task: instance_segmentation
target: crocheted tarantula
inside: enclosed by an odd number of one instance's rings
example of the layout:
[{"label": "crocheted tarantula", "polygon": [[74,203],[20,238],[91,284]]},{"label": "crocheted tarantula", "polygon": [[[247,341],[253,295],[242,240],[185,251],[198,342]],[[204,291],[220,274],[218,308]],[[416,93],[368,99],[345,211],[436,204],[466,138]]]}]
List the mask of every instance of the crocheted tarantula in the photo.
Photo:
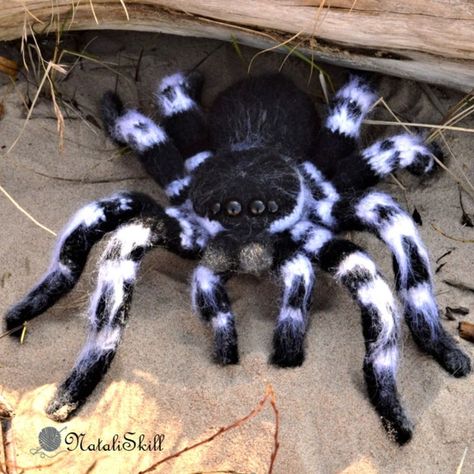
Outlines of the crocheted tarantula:
[{"label": "crocheted tarantula", "polygon": [[363,368],[370,398],[388,431],[402,444],[411,438],[412,426],[401,405],[396,387],[399,329],[399,313],[391,291],[368,254],[355,244],[336,235],[346,230],[363,230],[373,233],[388,246],[393,255],[396,286],[410,331],[421,349],[434,357],[447,371],[457,377],[470,373],[470,361],[440,324],[427,252],[410,217],[390,196],[369,188],[393,171],[403,167],[417,175],[431,172],[434,166],[432,152],[419,136],[401,134],[377,142],[362,150],[358,149],[359,128],[377,97],[366,82],[355,76],[337,93],[322,127],[310,98],[285,77],[277,74],[245,79],[220,94],[206,119],[198,104],[203,80],[197,73],[177,74],[164,78],[155,97],[163,118],[161,126],[135,110],[126,110],[117,96],[109,92],[103,97],[102,110],[106,131],[117,144],[129,146],[138,156],[147,172],[163,187],[172,204],[166,210],[145,194],[124,191],[81,208],[61,235],[47,275],[6,315],[7,329],[14,329],[45,311],[74,286],[83,270],[90,248],[108,232],[114,231],[100,263],[97,288],[91,300],[89,337],[73,369],[46,410],[55,420],[64,420],[84,402],[106,372],[114,356],[128,318],[134,282],[143,256],[154,247],[163,247],[183,257],[201,259],[192,277],[192,300],[194,308],[212,328],[214,336],[214,357],[221,365],[238,363],[237,333],[225,283],[235,273],[277,272],[282,284],[282,302],[274,332],[272,362],[281,367],[299,366],[304,359],[304,340],[314,279],[313,263],[329,273],[348,290],[361,309],[366,351]]}]

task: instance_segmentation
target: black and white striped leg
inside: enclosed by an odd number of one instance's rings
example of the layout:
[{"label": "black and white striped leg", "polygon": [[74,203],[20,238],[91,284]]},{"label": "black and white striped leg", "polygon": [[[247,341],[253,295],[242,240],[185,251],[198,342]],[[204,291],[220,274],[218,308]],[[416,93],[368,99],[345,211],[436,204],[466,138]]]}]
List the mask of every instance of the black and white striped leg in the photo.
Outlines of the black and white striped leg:
[{"label": "black and white striped leg", "polygon": [[163,78],[158,87],[156,94],[156,102],[164,118],[163,123],[164,128],[171,137],[185,159],[190,157],[208,148],[208,137],[207,126],[204,114],[199,105],[199,101],[203,83],[203,76],[197,70],[187,74],[179,72]]},{"label": "black and white striped leg", "polygon": [[347,288],[361,309],[363,333],[365,341],[366,353],[364,361],[364,373],[370,399],[378,412],[387,431],[401,444],[405,443],[411,438],[413,427],[404,410],[399,399],[396,383],[396,376],[398,357],[399,323],[398,311],[390,289],[367,254],[354,244],[345,240],[334,239],[327,242],[322,246],[315,257],[321,268],[334,276],[336,280]]},{"label": "black and white striped leg", "polygon": [[415,340],[421,349],[432,355],[448,372],[458,377],[466,375],[470,372],[471,365],[469,357],[460,350],[451,336],[445,331],[440,322],[438,309],[434,293],[428,254],[422,242],[412,218],[403,210],[393,198],[381,192],[369,192],[356,201],[342,203],[341,210],[346,214],[341,218],[343,228],[367,230],[378,236],[389,248],[392,252],[397,289],[404,304],[405,318]]},{"label": "black and white striped leg", "polygon": [[416,175],[420,175],[430,173],[434,168],[433,149],[425,144],[421,136],[406,133],[386,138],[378,141],[362,151],[362,158],[368,168],[367,173],[371,172],[380,180],[397,169],[404,168]]},{"label": "black and white striped leg", "polygon": [[214,336],[214,355],[216,362],[225,365],[238,363],[239,359],[238,353],[237,334],[235,324],[235,319],[230,306],[230,302],[226,291],[224,287],[225,281],[225,276],[216,273],[208,267],[203,265],[199,265],[194,272],[192,280],[192,301],[194,310],[199,313],[203,321],[211,323]]},{"label": "black and white striped leg", "polygon": [[[142,215],[148,215],[156,210],[157,205],[153,199],[143,194],[134,192],[122,192],[105,199],[90,203],[79,210],[62,232],[56,246],[49,269],[36,286],[18,303],[9,310],[6,315],[6,324],[7,330],[11,330],[41,314],[53,305],[74,287],[80,276],[86,263],[87,257],[93,245],[103,237],[105,233],[112,231],[125,222]],[[16,336],[21,335],[21,329],[11,333]]]},{"label": "black and white striped leg", "polygon": [[303,253],[298,253],[291,258],[284,262],[280,269],[283,286],[283,298],[281,307],[273,337],[273,353],[271,359],[272,363],[282,367],[293,367],[301,365],[304,360],[304,341],[308,320],[308,314],[314,282],[314,273],[311,262]]},{"label": "black and white striped leg", "polygon": [[148,117],[135,110],[126,110],[118,96],[111,92],[107,92],[102,99],[102,114],[105,128],[109,135],[116,143],[129,146],[137,155],[144,168],[165,191],[170,200],[174,204],[180,204],[186,199],[190,181],[190,177],[185,170],[183,158],[165,130]]},{"label": "black and white striped leg", "polygon": [[370,85],[363,78],[353,75],[348,82],[337,92],[329,107],[329,112],[325,122],[325,126],[321,129],[315,148],[315,163],[318,167],[328,178],[332,178],[336,171],[337,161],[349,155],[356,149],[362,122],[377,98]]},{"label": "black and white striped leg", "polygon": [[73,412],[82,405],[106,373],[115,355],[124,329],[127,323],[133,290],[140,264],[145,253],[155,247],[160,246],[179,252],[179,236],[181,228],[178,222],[169,217],[162,209],[152,217],[137,219],[120,227],[112,236],[100,262],[96,289],[91,299],[89,314],[89,331],[87,341],[81,352],[69,377],[61,384],[47,409],[48,415],[57,421],[64,421]]},{"label": "black and white striped leg", "polygon": [[337,189],[347,192],[363,190],[374,185],[391,173],[400,169],[406,169],[416,175],[428,174],[435,169],[434,152],[441,158],[441,152],[436,145],[427,146],[420,135],[401,134],[380,140],[360,152],[355,153],[340,160],[336,164],[336,171],[333,177],[333,182]]},{"label": "black and white striped leg", "polygon": [[173,140],[183,157],[186,171],[190,174],[213,154],[209,151],[208,130],[204,114],[199,105],[199,101],[204,78],[197,70],[186,74],[178,73],[165,77],[160,83],[156,95],[157,104],[164,118],[163,127]]}]

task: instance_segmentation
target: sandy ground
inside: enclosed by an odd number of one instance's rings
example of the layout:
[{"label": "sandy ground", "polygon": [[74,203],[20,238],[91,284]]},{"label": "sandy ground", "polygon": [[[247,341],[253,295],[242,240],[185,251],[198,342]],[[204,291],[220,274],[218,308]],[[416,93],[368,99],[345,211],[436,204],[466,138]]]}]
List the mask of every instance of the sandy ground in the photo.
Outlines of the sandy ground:
[{"label": "sandy ground", "polygon": [[[307,342],[307,358],[301,369],[279,370],[267,364],[279,295],[274,282],[246,277],[234,278],[228,288],[239,324],[241,364],[226,369],[212,364],[210,331],[191,313],[188,282],[194,264],[160,250],[146,257],[134,298],[129,326],[110,371],[78,414],[62,426],[46,417],[44,410],[57,385],[66,377],[84,341],[86,332],[87,299],[95,281],[95,265],[103,245],[93,250],[83,277],[74,291],[31,325],[23,346],[7,337],[0,339],[0,392],[14,404],[18,462],[21,467],[42,466],[44,472],[78,473],[135,472],[245,415],[255,406],[269,382],[275,389],[280,417],[280,444],[275,473],[455,473],[466,448],[463,473],[474,472],[473,376],[460,380],[448,376],[432,359],[418,352],[405,326],[399,382],[405,404],[417,426],[413,440],[402,449],[389,440],[367,398],[362,376],[363,343],[358,311],[348,295],[327,276],[319,273]],[[50,103],[41,100],[20,141],[9,155],[0,158],[0,184],[39,221],[57,233],[80,205],[122,189],[144,190],[164,203],[164,194],[144,174],[133,155],[120,156],[98,127],[72,115],[66,122],[64,153],[59,152],[55,121]],[[206,77],[204,105],[208,107],[219,90],[246,74],[246,66],[230,44],[158,35],[127,33],[84,33],[73,37],[78,51],[92,38],[98,36],[86,49],[103,60],[120,63],[118,89],[127,102],[153,114],[151,97],[156,81],[164,75],[192,67],[209,55],[200,67]],[[435,276],[439,306],[467,306],[472,312],[464,318],[474,322],[474,295],[447,286],[442,280],[453,277],[472,284],[473,244],[450,240],[436,231],[431,224],[456,238],[474,239],[474,230],[462,227],[457,187],[446,173],[424,183],[400,172],[406,193],[391,181],[381,187],[395,195],[411,213],[416,206],[424,223],[419,229],[434,261],[452,249]],[[20,213],[4,196],[0,194],[0,314],[27,291],[47,267],[55,239]],[[273,444],[274,417],[268,406],[261,414],[244,425],[162,467],[160,473],[216,472],[265,473]],[[85,435],[85,445],[131,432],[151,438],[157,433],[165,435],[163,452],[64,451],[64,442],[52,460],[30,452],[38,447],[38,431],[49,426]],[[456,93],[431,88],[439,101],[437,110],[419,84],[381,77],[379,89],[394,110],[405,120],[439,123],[443,111],[460,99]],[[64,96],[73,97],[85,116],[97,118],[97,103],[105,90],[114,87],[116,77],[107,67],[84,60],[60,87]],[[23,127],[25,113],[21,98],[27,87],[21,79],[15,91],[5,80],[0,92],[6,115],[0,120],[0,151],[5,152]],[[283,70],[312,95],[321,110],[324,104],[317,75],[308,83],[309,65],[289,58]],[[446,134],[452,150],[473,182],[474,168],[470,162],[474,142],[472,134]],[[350,235],[357,243],[366,246],[392,281],[391,261],[387,250],[370,235]],[[284,56],[268,54],[258,57],[252,72],[278,70]],[[365,140],[401,130],[368,125]],[[343,82],[345,71],[327,68],[337,86]],[[138,81],[133,80],[140,50],[144,49]],[[446,328],[457,337],[457,322],[443,321]],[[460,339],[460,345],[473,356],[474,345]],[[473,202],[464,196],[467,212],[474,213]],[[242,47],[246,62],[256,53]],[[377,117],[389,117],[379,110]]]}]

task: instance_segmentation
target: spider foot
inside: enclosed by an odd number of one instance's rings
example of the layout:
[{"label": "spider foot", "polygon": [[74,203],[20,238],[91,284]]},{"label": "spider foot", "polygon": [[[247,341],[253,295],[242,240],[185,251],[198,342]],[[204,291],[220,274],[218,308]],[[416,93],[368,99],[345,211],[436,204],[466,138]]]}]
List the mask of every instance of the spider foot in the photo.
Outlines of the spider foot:
[{"label": "spider foot", "polygon": [[73,412],[77,410],[81,404],[78,400],[74,400],[73,396],[68,391],[64,391],[59,388],[55,396],[50,402],[47,407],[46,410],[48,417],[55,421],[59,422],[63,422],[67,420]]},{"label": "spider foot", "polygon": [[216,330],[214,336],[214,358],[217,364],[225,365],[238,364],[239,359],[236,328],[234,327],[222,330]]},{"label": "spider foot", "polygon": [[10,336],[19,339],[22,333],[22,327],[25,322],[29,319],[25,313],[27,313],[25,306],[21,302],[10,309],[7,313],[5,317],[5,327]]},{"label": "spider foot", "polygon": [[298,367],[302,365],[305,357],[304,350],[298,352],[288,353],[283,353],[275,349],[270,360],[272,364],[282,368]]},{"label": "spider foot", "polygon": [[288,367],[297,367],[302,365],[305,356],[303,344],[304,338],[304,334],[300,328],[296,328],[291,322],[285,322],[284,324],[280,323],[274,333],[273,340],[273,353],[270,360],[272,364],[276,365],[283,368]]},{"label": "spider foot", "polygon": [[[457,378],[467,376],[471,371],[471,361],[468,355],[463,352],[457,345],[454,339],[443,329],[436,344],[432,342],[430,347],[426,351],[431,354],[438,363],[450,374]],[[425,347],[417,340],[418,344],[423,348]]]},{"label": "spider foot", "polygon": [[411,440],[413,433],[413,424],[408,417],[404,414],[403,409],[399,406],[400,410],[395,411],[390,417],[381,416],[382,423],[389,437],[401,445],[405,444]]},{"label": "spider foot", "polygon": [[123,115],[124,111],[124,107],[122,102],[118,95],[111,91],[107,91],[102,98],[101,103],[101,108],[102,116],[104,123],[108,126],[115,123],[119,116]]},{"label": "spider foot", "polygon": [[183,112],[194,107],[196,100],[199,100],[204,80],[203,75],[197,71],[192,71],[188,74],[178,73],[164,77],[160,83],[158,89],[156,96],[161,109],[165,116],[173,115],[176,113]]},{"label": "spider foot", "polygon": [[366,361],[364,364],[364,371],[369,397],[376,410],[380,416],[383,425],[387,432],[389,437],[401,445],[405,444],[412,438],[413,430],[413,424],[406,414],[404,409],[399,399],[394,373],[390,370],[376,370],[370,362]]}]

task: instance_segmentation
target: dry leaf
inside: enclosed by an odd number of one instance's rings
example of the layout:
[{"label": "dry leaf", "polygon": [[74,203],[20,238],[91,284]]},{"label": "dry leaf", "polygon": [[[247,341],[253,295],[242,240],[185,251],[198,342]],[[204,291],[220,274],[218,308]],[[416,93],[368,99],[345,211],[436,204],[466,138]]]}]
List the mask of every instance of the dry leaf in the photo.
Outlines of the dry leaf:
[{"label": "dry leaf", "polygon": [[0,72],[1,72],[15,79],[17,75],[18,71],[18,64],[14,61],[1,56],[0,57]]},{"label": "dry leaf", "polygon": [[0,102],[0,120],[2,119],[5,113],[5,109],[3,103]]}]

